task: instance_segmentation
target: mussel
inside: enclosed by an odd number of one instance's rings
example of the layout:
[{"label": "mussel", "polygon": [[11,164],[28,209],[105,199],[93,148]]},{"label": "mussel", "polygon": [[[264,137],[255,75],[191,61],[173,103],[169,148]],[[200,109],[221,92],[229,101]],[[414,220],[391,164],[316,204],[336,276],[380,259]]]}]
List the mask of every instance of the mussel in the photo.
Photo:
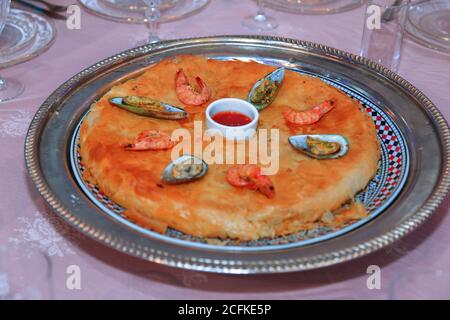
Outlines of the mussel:
[{"label": "mussel", "polygon": [[161,175],[161,179],[165,182],[169,184],[178,184],[190,182],[202,178],[206,174],[208,169],[208,165],[202,160],[194,156],[190,155],[183,155],[170,163],[164,170]]},{"label": "mussel", "polygon": [[323,134],[319,135],[302,135],[292,136],[288,138],[289,142],[294,148],[311,157],[317,159],[335,159],[343,156],[347,154],[349,150],[349,143],[347,139],[343,136],[334,134]]},{"label": "mussel", "polygon": [[251,103],[260,111],[270,105],[275,99],[281,86],[283,80],[285,75],[285,69],[286,68],[282,67],[277,69],[263,78],[257,81],[253,87],[248,94],[247,101]]},{"label": "mussel", "polygon": [[149,97],[135,96],[127,96],[123,97],[116,97],[109,100],[112,104],[119,107],[136,114],[144,116],[162,119],[173,120],[177,120],[181,119],[186,118],[188,114],[182,109]]}]

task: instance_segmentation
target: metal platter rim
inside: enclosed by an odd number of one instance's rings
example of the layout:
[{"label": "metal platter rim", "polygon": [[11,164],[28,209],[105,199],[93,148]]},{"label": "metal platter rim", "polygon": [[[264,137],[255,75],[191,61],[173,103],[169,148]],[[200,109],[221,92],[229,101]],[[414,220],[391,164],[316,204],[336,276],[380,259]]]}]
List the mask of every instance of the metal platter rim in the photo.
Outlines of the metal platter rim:
[{"label": "metal platter rim", "polygon": [[[27,134],[25,144],[25,155],[26,165],[31,178],[37,190],[53,210],[68,223],[86,235],[122,252],[148,260],[171,266],[203,271],[238,274],[259,273],[273,273],[306,270],[327,266],[353,259],[375,251],[392,243],[415,229],[427,219],[445,198],[450,187],[450,175],[449,171],[450,163],[450,133],[447,123],[439,111],[425,95],[407,81],[385,68],[365,58],[322,45],[304,41],[276,37],[258,36],[218,36],[214,37],[173,40],[129,50],[106,59],[80,72],[57,89],[41,106],[33,119]],[[83,221],[62,204],[53,192],[44,177],[41,169],[39,149],[41,133],[51,115],[50,110],[58,104],[75,84],[90,77],[96,72],[109,69],[122,62],[148,53],[175,46],[181,46],[191,43],[195,44],[208,42],[239,43],[253,42],[259,45],[292,46],[323,56],[331,56],[339,60],[366,66],[378,75],[386,78],[398,84],[420,103],[421,108],[425,110],[438,130],[441,150],[442,163],[441,176],[433,191],[424,204],[410,217],[394,228],[372,239],[368,239],[361,243],[341,250],[304,258],[300,256],[293,259],[283,260],[274,259],[253,261],[227,259],[221,260],[214,260],[202,257],[199,258],[172,254],[120,238],[115,235],[91,225],[88,221]]]}]

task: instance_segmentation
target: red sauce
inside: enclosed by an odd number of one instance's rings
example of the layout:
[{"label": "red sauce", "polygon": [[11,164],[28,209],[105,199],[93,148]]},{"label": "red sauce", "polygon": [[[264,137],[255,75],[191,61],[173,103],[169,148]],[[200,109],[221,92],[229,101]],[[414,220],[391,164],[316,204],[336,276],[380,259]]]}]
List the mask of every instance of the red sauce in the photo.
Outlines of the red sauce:
[{"label": "red sauce", "polygon": [[252,121],[252,119],[246,115],[238,112],[229,111],[225,111],[223,112],[219,112],[212,116],[212,119],[218,123],[227,126],[242,126],[248,124]]}]

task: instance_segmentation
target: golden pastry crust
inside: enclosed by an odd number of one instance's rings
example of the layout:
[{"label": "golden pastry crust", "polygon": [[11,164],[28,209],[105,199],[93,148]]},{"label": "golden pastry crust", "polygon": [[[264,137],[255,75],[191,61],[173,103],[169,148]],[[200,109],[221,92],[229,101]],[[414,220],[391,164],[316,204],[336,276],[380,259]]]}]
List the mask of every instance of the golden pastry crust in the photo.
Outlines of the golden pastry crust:
[{"label": "golden pastry crust", "polygon": [[[376,172],[380,154],[379,145],[373,120],[361,110],[358,103],[335,88],[318,79],[287,71],[284,82],[274,103],[260,113],[260,128],[278,128],[280,133],[280,171],[271,177],[276,190],[275,199],[269,199],[260,193],[248,189],[236,188],[228,184],[225,177],[229,165],[210,164],[208,173],[204,178],[192,183],[180,185],[168,185],[161,182],[160,173],[171,160],[171,150],[134,152],[127,151],[123,148],[143,130],[156,129],[168,132],[181,127],[192,130],[194,120],[204,120],[205,107],[185,107],[192,115],[187,120],[171,121],[142,117],[112,106],[108,101],[110,97],[132,95],[149,96],[176,106],[184,106],[177,98],[174,88],[175,72],[182,67],[189,76],[200,76],[212,90],[212,101],[222,98],[231,97],[244,99],[254,83],[275,68],[251,62],[209,60],[198,56],[179,56],[174,59],[164,60],[147,69],[141,76],[114,87],[92,107],[81,128],[80,139],[80,151],[87,173],[86,178],[98,185],[100,189],[114,201],[126,208],[125,214],[137,223],[154,230],[163,233],[170,227],[191,235],[207,238],[211,237],[253,240],[265,237],[270,238],[299,231],[320,220],[325,213],[336,210],[366,186]],[[342,134],[349,140],[350,150],[346,156],[332,160],[314,160],[293,149],[288,142],[288,137],[297,134],[327,134]],[[317,123],[297,128],[287,127],[281,112],[288,106],[298,110],[305,110],[331,97],[337,100],[337,106]]]}]

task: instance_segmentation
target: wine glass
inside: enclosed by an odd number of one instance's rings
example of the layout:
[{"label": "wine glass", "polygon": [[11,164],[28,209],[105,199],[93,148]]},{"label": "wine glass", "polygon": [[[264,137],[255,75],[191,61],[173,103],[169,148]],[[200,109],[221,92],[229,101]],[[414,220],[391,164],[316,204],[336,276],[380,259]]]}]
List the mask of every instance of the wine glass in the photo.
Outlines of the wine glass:
[{"label": "wine glass", "polygon": [[[403,38],[403,33],[408,8],[410,4],[410,0],[368,0],[366,14],[364,21],[364,26],[360,54],[385,66],[397,73],[401,57]],[[370,22],[372,16],[369,12],[372,7],[378,9],[381,15],[380,20],[377,27],[373,27]]]},{"label": "wine glass", "polygon": [[[0,76],[0,103],[14,99],[22,93],[25,87],[18,81],[14,79],[8,78],[4,78]],[[0,37],[6,23],[9,12],[11,0],[0,0]]]},{"label": "wine glass", "polygon": [[148,38],[144,42],[146,44],[158,42],[161,40],[158,34],[159,27],[161,14],[160,9],[161,0],[143,0],[147,7],[145,10],[145,16],[147,20],[147,24],[149,31]]},{"label": "wine glass", "polygon": [[264,0],[257,0],[258,12],[253,16],[249,16],[245,17],[242,23],[245,27],[255,31],[269,31],[274,29],[278,27],[278,22],[274,18],[270,17],[265,14],[265,9]]}]

